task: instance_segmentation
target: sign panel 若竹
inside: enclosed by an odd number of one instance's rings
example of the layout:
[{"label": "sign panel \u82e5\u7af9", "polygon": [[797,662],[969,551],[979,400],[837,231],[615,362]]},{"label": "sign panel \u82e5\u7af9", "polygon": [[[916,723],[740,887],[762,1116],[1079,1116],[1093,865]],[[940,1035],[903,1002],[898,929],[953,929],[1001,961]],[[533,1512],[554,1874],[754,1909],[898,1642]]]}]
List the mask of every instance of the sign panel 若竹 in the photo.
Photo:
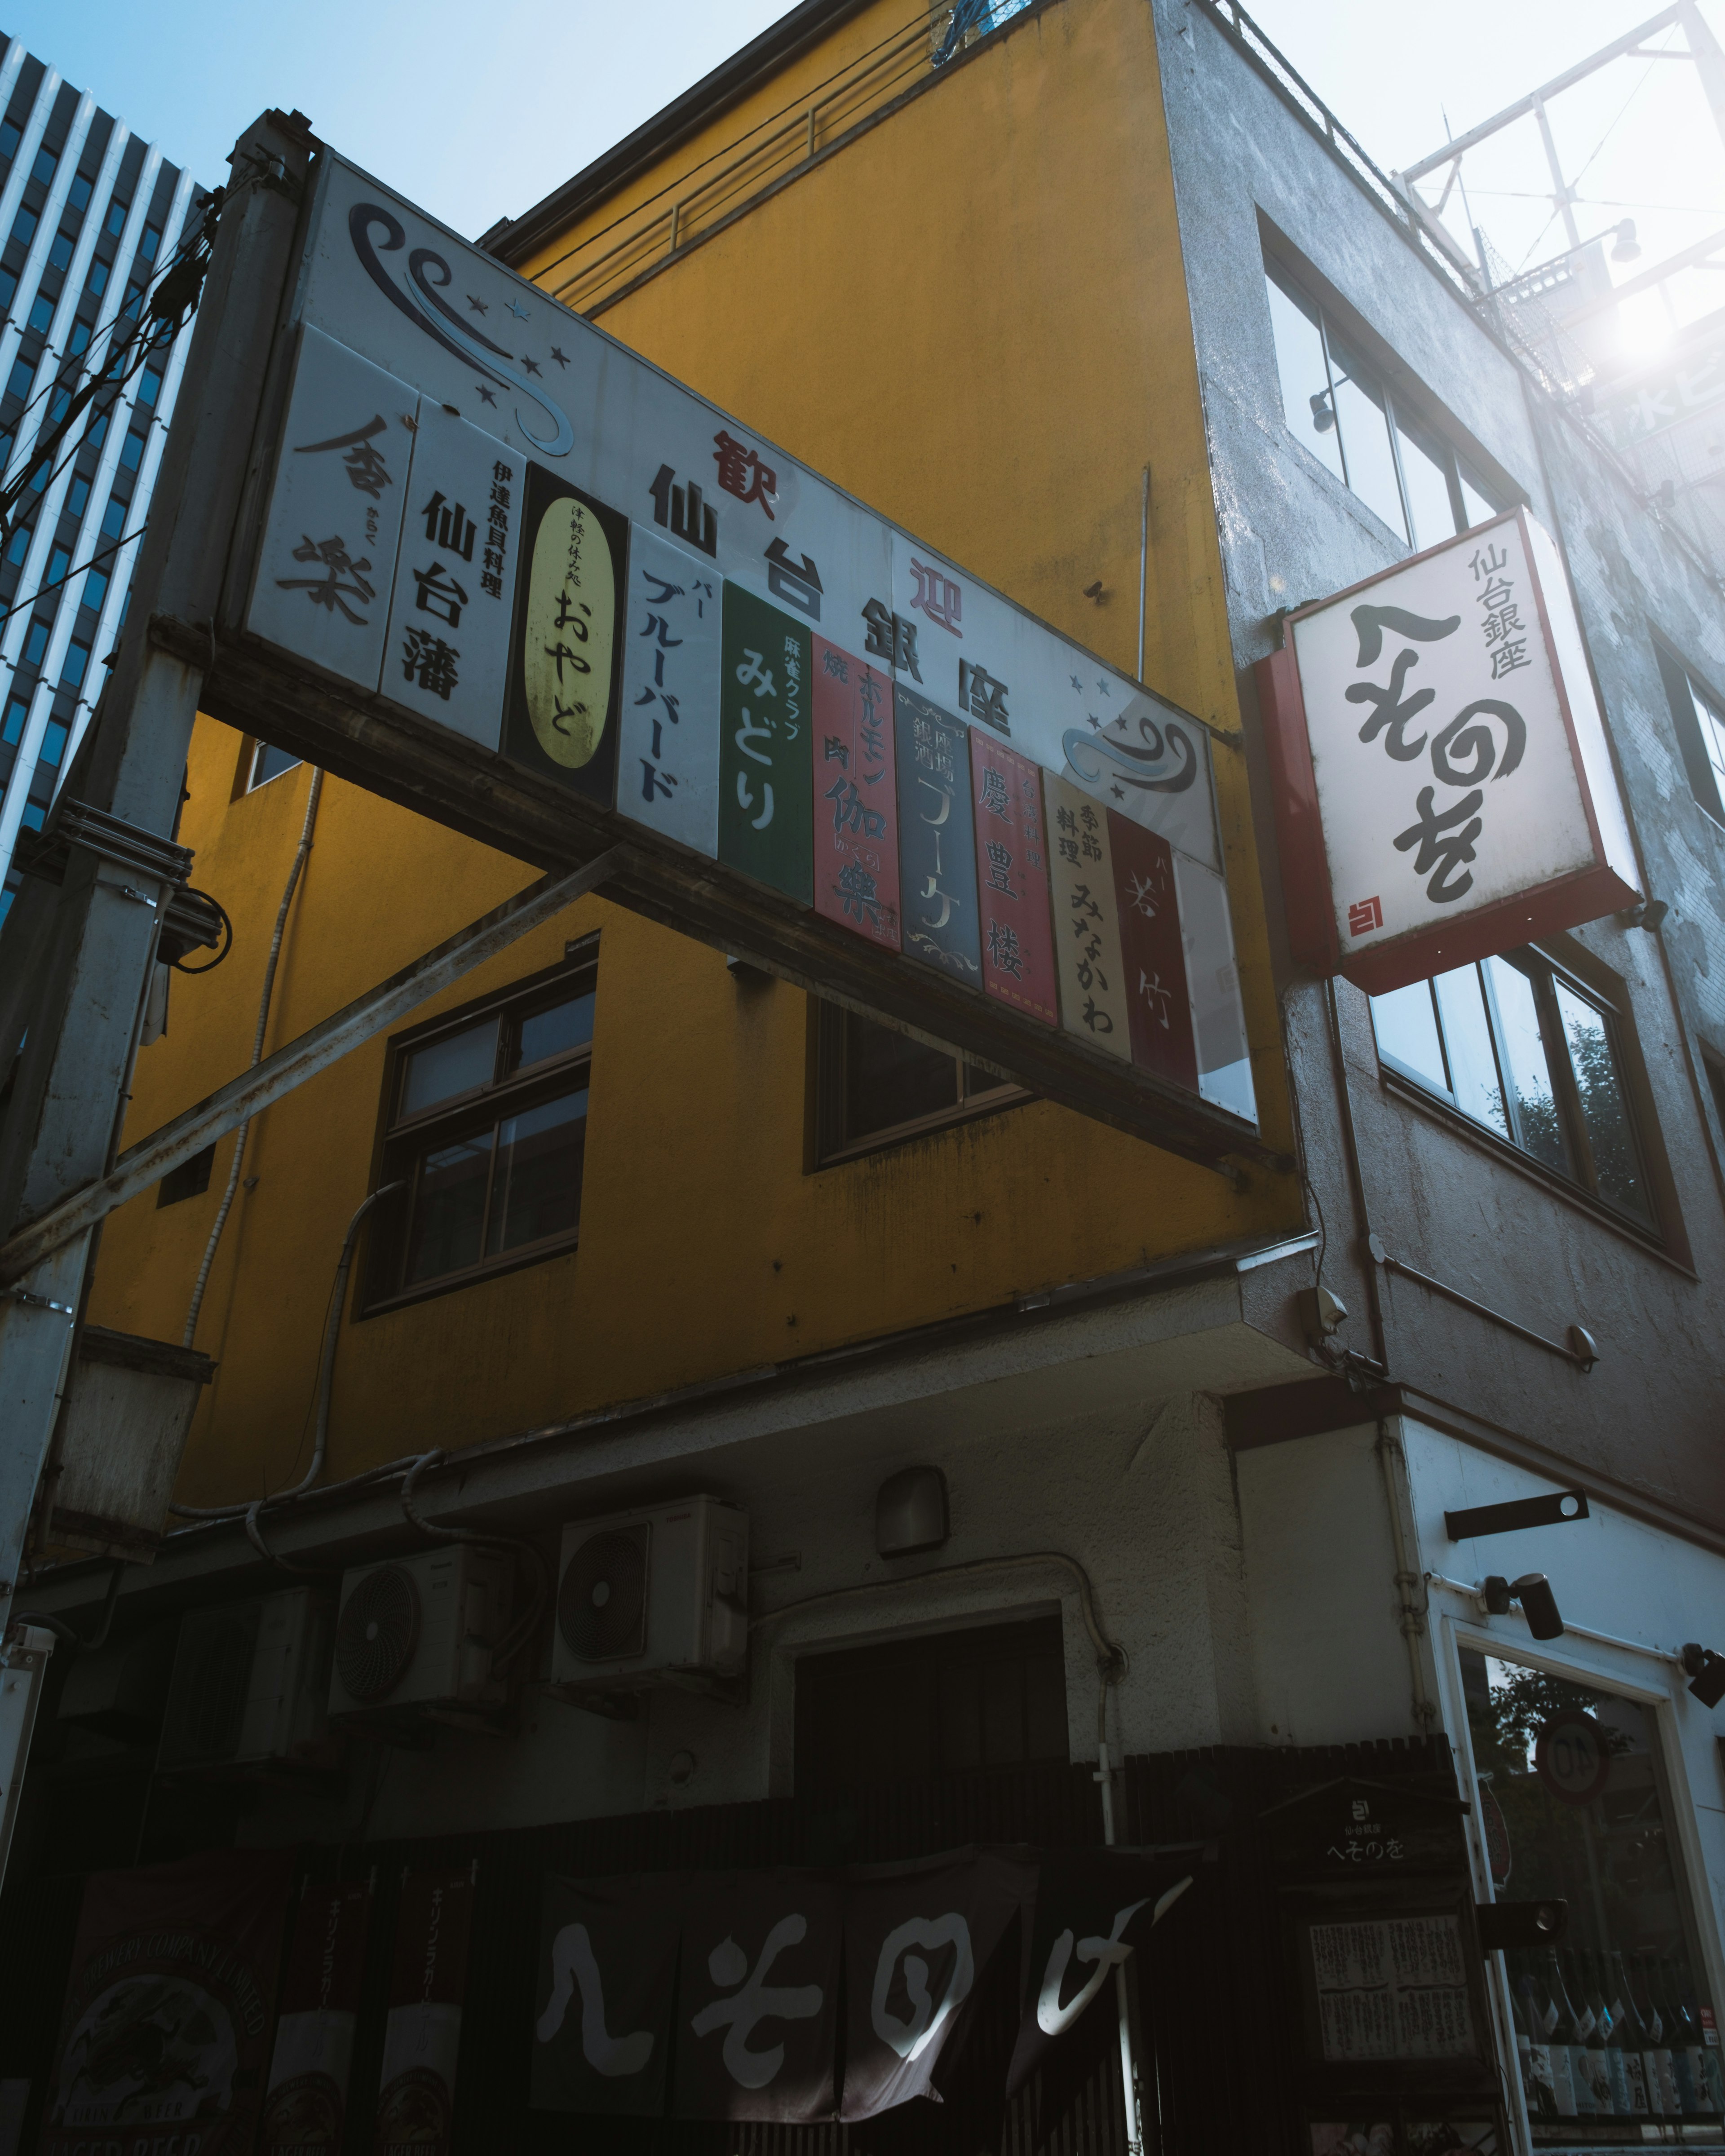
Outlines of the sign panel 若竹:
[{"label": "sign panel \u82e5\u7af9", "polygon": [[1133,1062],[1182,1086],[1196,1091],[1199,1077],[1172,849],[1158,834],[1110,813],[1109,834],[1124,976],[1129,1009],[1129,1037]]},{"label": "sign panel \u82e5\u7af9", "polygon": [[986,993],[1049,1026],[1058,1025],[1060,1014],[1052,925],[1048,838],[1041,779],[1036,767],[978,729],[970,737],[970,767],[977,862],[983,978]]},{"label": "sign panel \u82e5\u7af9", "polygon": [[1291,939],[1301,961],[1380,993],[1625,906],[1636,898],[1637,868],[1577,622],[1555,545],[1525,511],[1516,511],[1289,618],[1290,643],[1257,669],[1273,767]]}]

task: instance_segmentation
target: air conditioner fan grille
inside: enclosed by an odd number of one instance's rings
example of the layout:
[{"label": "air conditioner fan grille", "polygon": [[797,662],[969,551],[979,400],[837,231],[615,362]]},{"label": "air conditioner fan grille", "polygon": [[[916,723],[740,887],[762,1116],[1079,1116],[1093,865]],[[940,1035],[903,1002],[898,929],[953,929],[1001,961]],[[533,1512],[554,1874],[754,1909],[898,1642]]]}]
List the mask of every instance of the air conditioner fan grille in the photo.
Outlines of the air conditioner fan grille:
[{"label": "air conditioner fan grille", "polygon": [[366,1575],[346,1598],[338,1622],[335,1654],[337,1675],[350,1697],[367,1706],[383,1700],[398,1686],[413,1660],[420,1630],[420,1598],[413,1574],[403,1566],[389,1565]]},{"label": "air conditioner fan grille", "polygon": [[565,1568],[558,1590],[557,1622],[564,1640],[578,1661],[614,1663],[644,1654],[646,1648],[649,1527],[639,1527],[599,1531],[577,1547]]}]

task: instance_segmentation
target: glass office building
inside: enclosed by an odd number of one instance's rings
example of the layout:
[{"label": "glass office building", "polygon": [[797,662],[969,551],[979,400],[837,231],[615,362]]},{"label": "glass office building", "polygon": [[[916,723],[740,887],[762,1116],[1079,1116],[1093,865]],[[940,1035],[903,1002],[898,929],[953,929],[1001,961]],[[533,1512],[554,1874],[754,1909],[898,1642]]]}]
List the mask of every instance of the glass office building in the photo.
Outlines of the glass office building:
[{"label": "glass office building", "polygon": [[[207,203],[208,192],[13,38],[0,46],[0,454],[10,481],[44,435],[61,422],[77,389],[141,317],[151,282]],[[113,396],[98,396],[26,490],[0,556],[0,917],[18,884],[12,858],[19,830],[39,828],[93,710],[122,620],[131,576],[190,334],[191,321]]]}]

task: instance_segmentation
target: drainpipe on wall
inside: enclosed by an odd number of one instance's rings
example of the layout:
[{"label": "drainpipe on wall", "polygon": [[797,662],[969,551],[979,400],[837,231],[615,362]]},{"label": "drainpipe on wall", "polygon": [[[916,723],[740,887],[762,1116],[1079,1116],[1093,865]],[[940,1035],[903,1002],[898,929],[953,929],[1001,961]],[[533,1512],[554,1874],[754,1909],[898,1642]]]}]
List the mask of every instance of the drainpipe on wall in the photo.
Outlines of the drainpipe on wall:
[{"label": "drainpipe on wall", "polygon": [[1410,1566],[1401,1507],[1401,1488],[1406,1479],[1406,1460],[1399,1436],[1392,1430],[1392,1418],[1379,1418],[1375,1450],[1382,1471],[1396,1568],[1394,1575],[1399,1609],[1398,1625],[1406,1642],[1411,1679],[1411,1710],[1415,1728],[1423,1735],[1431,1732],[1438,1712],[1426,1686],[1424,1643],[1427,1635],[1425,1590],[1422,1575]]}]

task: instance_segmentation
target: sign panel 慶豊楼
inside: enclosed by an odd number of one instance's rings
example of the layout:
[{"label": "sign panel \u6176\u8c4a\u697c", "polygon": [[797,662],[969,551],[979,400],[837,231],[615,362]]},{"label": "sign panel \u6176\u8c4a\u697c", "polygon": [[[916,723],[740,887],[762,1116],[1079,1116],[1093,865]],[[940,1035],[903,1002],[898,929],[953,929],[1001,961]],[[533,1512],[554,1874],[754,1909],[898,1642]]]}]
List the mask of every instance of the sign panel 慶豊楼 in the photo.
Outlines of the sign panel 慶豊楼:
[{"label": "sign panel \u6176\u8c4a\u697c", "polygon": [[1258,666],[1273,768],[1291,939],[1296,957],[1322,973],[1340,972],[1378,993],[1633,904],[1638,894],[1634,853],[1567,583],[1553,541],[1519,510],[1289,618],[1291,643]]},{"label": "sign panel \u6176\u8c4a\u697c", "polygon": [[[788,901],[886,961],[915,962],[901,979],[949,993],[932,973],[1035,1027],[1037,1054],[1050,1032],[1250,1125],[1256,1117],[1234,963],[1207,728],[1004,599],[340,159],[321,158],[293,313],[298,344],[244,624],[277,650],[577,795],[734,876],[739,906]],[[1084,878],[1059,880],[1052,803],[1106,834],[1110,873],[1092,896],[1113,925],[1086,957],[1062,911]],[[1154,907],[1123,923],[1114,852]]]}]

